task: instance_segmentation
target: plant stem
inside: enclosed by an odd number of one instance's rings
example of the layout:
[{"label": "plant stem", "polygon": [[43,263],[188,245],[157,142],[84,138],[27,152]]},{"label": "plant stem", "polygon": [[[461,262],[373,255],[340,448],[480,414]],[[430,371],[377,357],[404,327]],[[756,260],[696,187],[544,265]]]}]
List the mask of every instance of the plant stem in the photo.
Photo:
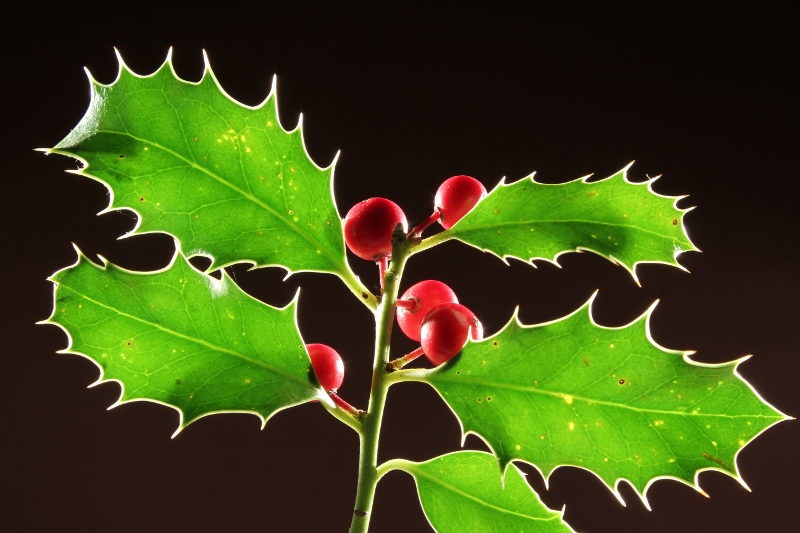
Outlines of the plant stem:
[{"label": "plant stem", "polygon": [[400,369],[407,364],[425,354],[424,353],[423,347],[419,347],[408,354],[404,356],[389,362],[386,367],[387,372],[392,372]]},{"label": "plant stem", "polygon": [[375,492],[378,480],[377,463],[378,447],[381,425],[389,384],[386,379],[387,375],[385,367],[389,360],[390,343],[395,311],[395,304],[403,268],[410,251],[406,243],[405,235],[396,229],[393,235],[393,249],[391,263],[385,274],[383,297],[376,313],[376,342],[370,398],[366,417],[363,421],[360,436],[360,451],[357,494],[353,516],[349,533],[364,533],[368,531]]},{"label": "plant stem", "polygon": [[374,294],[365,287],[354,273],[347,266],[347,269],[336,273],[339,277],[356,297],[369,308],[374,311],[376,310],[378,306],[377,299]]},{"label": "plant stem", "polygon": [[329,405],[326,403],[322,404],[331,415],[350,427],[360,435],[362,430],[360,419],[355,417],[354,415],[339,408],[334,401],[334,405]]},{"label": "plant stem", "polygon": [[413,253],[418,253],[423,251],[454,238],[454,234],[450,230],[446,230],[436,234],[423,240],[417,244],[413,249]]}]

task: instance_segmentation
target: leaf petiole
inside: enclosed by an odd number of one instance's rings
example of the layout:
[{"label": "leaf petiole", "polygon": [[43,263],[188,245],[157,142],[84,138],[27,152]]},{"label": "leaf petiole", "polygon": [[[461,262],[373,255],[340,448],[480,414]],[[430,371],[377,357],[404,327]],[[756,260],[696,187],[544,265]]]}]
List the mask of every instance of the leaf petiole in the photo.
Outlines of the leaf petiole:
[{"label": "leaf petiole", "polygon": [[358,419],[352,415],[352,414],[341,409],[335,405],[332,405],[326,402],[320,402],[331,415],[338,419],[346,425],[350,427],[360,435],[362,434],[362,419]]},{"label": "leaf petiole", "polygon": [[329,392],[329,395],[336,405],[339,408],[347,413],[354,418],[360,421],[364,419],[366,415],[365,411],[358,409],[354,407],[340,397],[334,392]]}]

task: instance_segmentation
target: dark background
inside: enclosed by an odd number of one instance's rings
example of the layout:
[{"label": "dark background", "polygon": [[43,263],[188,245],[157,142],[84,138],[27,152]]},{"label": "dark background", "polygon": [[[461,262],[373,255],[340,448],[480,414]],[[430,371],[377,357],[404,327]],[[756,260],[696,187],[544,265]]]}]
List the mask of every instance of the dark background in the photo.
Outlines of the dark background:
[{"label": "dark background", "polygon": [[[541,181],[561,182],[587,175],[606,177],[635,159],[631,179],[664,174],[654,187],[662,195],[691,195],[678,205],[698,207],[684,218],[689,234],[703,253],[686,253],[679,260],[692,274],[663,265],[641,265],[639,288],[625,270],[591,254],[566,254],[557,266],[502,261],[457,243],[448,243],[411,260],[402,287],[429,277],[447,282],[482,320],[488,334],[498,331],[518,304],[523,323],[549,321],[571,312],[599,288],[593,312],[601,325],[622,326],[660,298],[652,320],[654,340],[671,349],[697,350],[697,361],[722,362],[754,354],[739,370],[764,399],[787,414],[798,416],[798,228],[795,209],[799,135],[797,9],[684,13],[570,12],[364,12],[352,10],[278,9],[265,2],[255,11],[231,5],[228,14],[144,9],[44,12],[7,18],[3,48],[3,368],[1,378],[0,526],[6,531],[346,531],[351,518],[357,466],[357,436],[314,404],[281,411],[261,432],[256,416],[228,415],[205,418],[170,440],[179,417],[167,407],[140,402],[105,411],[120,394],[114,383],[86,389],[99,376],[96,366],[79,356],[55,354],[68,342],[60,328],[33,325],[50,314],[53,287],[45,277],[75,261],[72,241],[94,260],[97,253],[129,269],[151,270],[165,266],[172,253],[171,238],[159,234],[115,240],[135,225],[130,212],[94,216],[110,199],[101,184],[62,171],[79,167],[72,159],[33,152],[34,148],[54,146],[81,119],[90,97],[84,66],[101,82],[112,83],[118,70],[114,45],[134,72],[148,74],[160,67],[171,45],[176,72],[187,81],[200,79],[204,48],[221,84],[233,98],[250,105],[261,103],[277,73],[282,124],[291,129],[303,112],[305,140],[312,159],[325,167],[340,149],[335,185],[340,214],[372,195],[394,199],[415,225],[432,211],[432,196],[441,180],[459,173],[474,175],[490,189],[504,176],[511,182],[535,172]],[[720,472],[703,473],[699,479],[710,499],[675,481],[658,481],[649,490],[649,513],[627,485],[620,487],[626,508],[590,473],[565,467],[552,474],[549,492],[535,469],[523,466],[533,486],[551,508],[566,506],[565,519],[579,532],[786,531],[800,498],[799,423],[787,421],[767,431],[738,455],[738,467],[751,492]],[[366,406],[372,347],[371,318],[334,276],[300,274],[282,282],[283,271],[232,269],[247,291],[273,305],[286,305],[300,285],[300,327],[306,341],[331,344],[345,356],[348,374],[340,394],[357,406]],[[436,394],[424,384],[407,384],[391,389],[380,456],[423,460],[460,448],[459,424]],[[372,525],[376,532],[429,531],[409,476],[395,471],[379,483]],[[351,257],[352,266],[370,286],[378,283],[374,265]],[[414,347],[396,335],[397,355]],[[466,446],[483,449],[482,441],[471,435]]]}]

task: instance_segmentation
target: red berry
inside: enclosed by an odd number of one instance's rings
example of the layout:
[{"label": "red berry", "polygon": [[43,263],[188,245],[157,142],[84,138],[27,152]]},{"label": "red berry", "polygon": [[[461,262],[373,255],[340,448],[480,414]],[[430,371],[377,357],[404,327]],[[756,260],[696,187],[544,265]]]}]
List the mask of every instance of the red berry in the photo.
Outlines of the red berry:
[{"label": "red berry", "polygon": [[459,303],[455,293],[444,283],[434,280],[426,280],[416,284],[405,291],[400,300],[413,302],[414,306],[406,308],[398,305],[396,313],[399,326],[408,337],[416,341],[420,341],[420,330],[423,319],[435,307],[444,303]]},{"label": "red berry", "polygon": [[344,376],[344,367],[343,362],[339,354],[332,348],[324,344],[309,344],[306,346],[314,371],[321,386],[326,392],[335,391],[341,386]]},{"label": "red berry", "polygon": [[431,310],[422,322],[421,331],[421,344],[426,356],[434,365],[438,366],[450,359],[460,351],[466,343],[469,336],[474,340],[481,340],[483,336],[482,326],[475,315],[465,306],[455,303],[444,303]]},{"label": "red berry", "polygon": [[393,202],[384,198],[376,197],[360,202],[351,208],[344,219],[344,234],[347,245],[353,253],[364,259],[375,260],[391,254],[392,248],[392,234],[397,224],[402,224],[403,231],[407,233],[407,220],[401,208]]},{"label": "red berry", "polygon": [[481,199],[487,195],[487,191],[481,182],[469,176],[463,175],[458,175],[445,180],[438,189],[435,198],[435,207],[441,215],[440,222],[445,229],[449,229],[473,208]]}]

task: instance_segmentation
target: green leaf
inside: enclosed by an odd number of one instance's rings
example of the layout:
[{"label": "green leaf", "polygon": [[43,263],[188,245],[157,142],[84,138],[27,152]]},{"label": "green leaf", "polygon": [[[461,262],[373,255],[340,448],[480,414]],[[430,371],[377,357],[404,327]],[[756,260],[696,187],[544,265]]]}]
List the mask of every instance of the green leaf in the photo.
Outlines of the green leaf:
[{"label": "green leaf", "polygon": [[342,226],[332,195],[334,163],[324,170],[312,162],[305,150],[300,125],[290,133],[283,130],[278,118],[275,85],[264,103],[252,109],[233,100],[221,89],[208,64],[201,82],[189,83],[175,76],[169,56],[163,66],[152,75],[141,77],[128,70],[121,58],[118,79],[108,86],[91,80],[91,106],[75,129],[51,151],[81,159],[86,167],[76,172],[104,183],[113,193],[108,210],[129,209],[138,213],[141,222],[132,233],[165,232],[177,237],[188,256],[205,255],[213,258],[212,269],[239,262],[251,262],[258,266],[281,266],[291,271],[317,271],[337,274],[351,285],[358,285],[346,262]]},{"label": "green leaf", "polygon": [[532,326],[521,325],[515,317],[500,333],[479,343],[469,343],[456,358],[431,373],[409,371],[408,379],[419,379],[432,385],[460,419],[464,433],[474,433],[486,440],[504,466],[513,460],[523,460],[536,466],[546,478],[559,466],[568,465],[589,469],[615,490],[620,480],[628,480],[643,498],[653,480],[664,477],[677,479],[697,488],[696,477],[701,470],[715,469],[739,479],[735,458],[744,445],[770,426],[787,418],[768,404],[736,373],[737,366],[747,358],[723,364],[706,364],[690,361],[688,352],[677,352],[659,347],[650,337],[648,321],[653,308],[627,326],[612,329],[596,325],[590,315],[591,300],[579,310],[558,321]]},{"label": "green leaf", "polygon": [[528,531],[547,532],[566,532],[573,531],[562,519],[562,512],[553,511],[544,506],[537,495],[526,482],[522,473],[512,465],[502,480],[495,456],[482,452],[462,451],[441,456],[422,463],[416,463],[403,460],[391,460],[386,466],[408,472],[414,478],[425,515],[435,530],[440,533]]},{"label": "green leaf", "polygon": [[557,185],[537,183],[532,176],[510,184],[501,183],[469,213],[449,230],[431,238],[431,244],[454,238],[503,258],[513,257],[526,261],[541,259],[556,261],[561,253],[580,250],[592,251],[621,264],[633,274],[635,265],[642,262],[659,262],[680,266],[675,259],[681,252],[696,250],[683,228],[683,217],[688,210],[676,209],[675,202],[680,198],[657,195],[651,188],[653,180],[643,183],[632,183],[627,181],[627,167],[611,177],[587,183],[585,178]]},{"label": "green leaf", "polygon": [[195,270],[179,251],[165,270],[148,273],[130,272],[112,264],[100,267],[79,254],[77,263],[54,274],[51,279],[56,285],[53,315],[45,322],[62,326],[71,340],[65,352],[83,355],[95,362],[103,372],[97,382],[118,381],[123,389],[117,404],[137,400],[149,400],[175,407],[181,415],[180,429],[202,416],[219,412],[250,412],[258,415],[264,423],[279,410],[314,399],[330,401],[316,383],[304,345],[296,326],[295,301],[283,309],[273,308],[245,294],[223,271],[221,281]]}]

